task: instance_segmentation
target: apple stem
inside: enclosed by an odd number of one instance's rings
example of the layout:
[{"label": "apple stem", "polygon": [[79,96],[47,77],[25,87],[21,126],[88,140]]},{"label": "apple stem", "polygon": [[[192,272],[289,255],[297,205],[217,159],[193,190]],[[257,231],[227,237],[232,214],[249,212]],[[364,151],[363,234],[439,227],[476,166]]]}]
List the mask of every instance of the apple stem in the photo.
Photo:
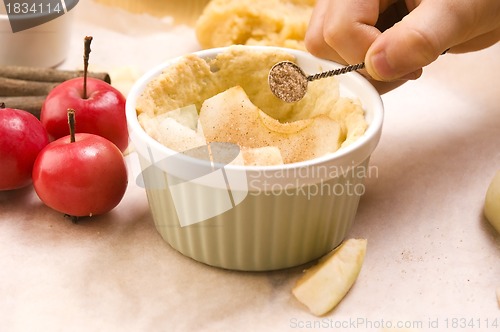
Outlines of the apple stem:
[{"label": "apple stem", "polygon": [[4,102],[1,102],[0,105],[0,109],[2,109],[6,108],[6,106]]},{"label": "apple stem", "polygon": [[68,117],[68,122],[70,134],[70,142],[73,143],[76,141],[75,132],[75,110],[73,109],[68,109],[67,113]]},{"label": "apple stem", "polygon": [[84,39],[84,58],[83,56],[84,62],[84,73],[83,71],[84,76],[83,95],[83,99],[87,99],[88,98],[87,93],[87,79],[88,73],[89,57],[91,50],[90,46],[93,39],[94,38],[90,36],[86,36]]}]

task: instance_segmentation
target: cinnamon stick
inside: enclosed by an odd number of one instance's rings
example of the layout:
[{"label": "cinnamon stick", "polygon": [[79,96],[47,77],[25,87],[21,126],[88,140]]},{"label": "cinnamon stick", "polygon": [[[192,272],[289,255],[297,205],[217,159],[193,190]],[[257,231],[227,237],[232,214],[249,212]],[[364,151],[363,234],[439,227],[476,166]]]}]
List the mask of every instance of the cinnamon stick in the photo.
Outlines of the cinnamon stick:
[{"label": "cinnamon stick", "polygon": [[15,97],[0,97],[0,103],[4,103],[6,107],[19,109],[27,111],[34,115],[38,118],[40,118],[40,114],[43,103],[47,96],[17,96]]},{"label": "cinnamon stick", "polygon": [[[51,68],[25,67],[23,66],[0,66],[0,77],[23,80],[46,82],[62,82],[74,78],[83,76],[83,70],[62,70]],[[111,79],[108,73],[100,72],[89,72],[87,76],[99,79],[111,84]]]},{"label": "cinnamon stick", "polygon": [[45,82],[31,81],[15,79],[0,77],[0,96],[45,96],[56,86],[61,82]]}]

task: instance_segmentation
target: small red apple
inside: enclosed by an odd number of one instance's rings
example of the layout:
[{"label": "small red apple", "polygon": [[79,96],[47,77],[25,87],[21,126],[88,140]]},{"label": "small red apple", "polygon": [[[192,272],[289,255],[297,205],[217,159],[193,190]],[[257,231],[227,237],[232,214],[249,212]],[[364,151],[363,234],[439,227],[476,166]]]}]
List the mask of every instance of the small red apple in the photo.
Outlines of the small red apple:
[{"label": "small red apple", "polygon": [[20,188],[31,184],[32,180],[31,176],[34,162],[39,153],[49,142],[47,132],[38,119],[33,115],[23,110],[0,107],[0,190],[11,190]]},{"label": "small red apple", "polygon": [[84,93],[84,77],[76,78],[64,82],[54,88],[47,97],[42,107],[41,112],[40,119],[47,131],[51,140],[54,140],[69,135],[69,131],[67,123],[67,109],[75,109],[78,120],[76,124],[76,133],[92,133],[103,137],[111,141],[123,152],[128,147],[128,132],[125,111],[125,104],[126,100],[122,93],[109,84],[101,80],[89,77],[87,79],[86,93]]},{"label": "small red apple", "polygon": [[38,196],[45,204],[55,210],[75,218],[80,217],[104,214],[116,207],[123,197],[127,187],[128,182],[126,165],[122,154],[115,144],[101,136],[85,133],[78,133],[72,134],[51,142],[41,151],[36,160],[33,169],[33,185]]}]

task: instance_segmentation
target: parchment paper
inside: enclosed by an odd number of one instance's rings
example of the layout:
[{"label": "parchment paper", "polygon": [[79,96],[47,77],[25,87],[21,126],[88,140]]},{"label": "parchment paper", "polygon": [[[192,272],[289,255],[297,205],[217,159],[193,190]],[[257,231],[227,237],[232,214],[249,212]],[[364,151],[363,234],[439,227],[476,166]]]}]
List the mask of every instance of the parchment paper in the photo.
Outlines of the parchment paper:
[{"label": "parchment paper", "polygon": [[[499,100],[500,46],[465,55],[446,55],[425,69],[423,77],[383,96],[386,111],[382,138],[370,162],[377,171],[369,178],[350,237],[368,238],[368,251],[363,268],[355,285],[336,309],[323,318],[314,317],[291,295],[291,289],[306,266],[276,272],[250,273],[228,271],[200,264],[178,253],[160,238],[154,227],[144,191],[134,183],[140,169],[134,152],[127,155],[130,183],[123,201],[111,213],[75,224],[41,204],[32,187],[10,192],[0,192],[0,331],[282,331],[305,330],[380,331],[391,327],[427,331],[499,331],[500,311],[494,291],[500,286],[500,237],[483,217],[482,210],[486,189],[496,170],[500,169],[500,115]],[[82,57],[83,36],[94,36],[90,67],[129,75],[129,82],[164,60],[200,49],[191,27],[173,24],[171,20],[131,14],[84,1],[75,10],[72,50],[62,68],[78,68]]]}]

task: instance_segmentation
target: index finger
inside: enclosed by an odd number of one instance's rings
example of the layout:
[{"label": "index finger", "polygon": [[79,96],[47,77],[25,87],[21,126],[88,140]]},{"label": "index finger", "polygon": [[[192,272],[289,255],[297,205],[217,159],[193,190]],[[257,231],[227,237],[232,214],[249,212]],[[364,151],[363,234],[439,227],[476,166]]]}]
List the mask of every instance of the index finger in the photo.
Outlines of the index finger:
[{"label": "index finger", "polygon": [[329,46],[329,48],[336,51],[340,57],[348,63],[357,63],[363,61],[366,53],[373,41],[380,35],[380,31],[375,27],[381,11],[381,5],[387,6],[388,1],[372,0],[330,0],[324,19],[322,32],[325,43]]},{"label": "index finger", "polygon": [[337,52],[326,43],[323,32],[324,29],[325,19],[330,16],[329,10],[330,4],[330,0],[318,0],[313,10],[305,36],[305,44],[308,51],[315,56],[345,64],[345,60],[342,59]]}]

